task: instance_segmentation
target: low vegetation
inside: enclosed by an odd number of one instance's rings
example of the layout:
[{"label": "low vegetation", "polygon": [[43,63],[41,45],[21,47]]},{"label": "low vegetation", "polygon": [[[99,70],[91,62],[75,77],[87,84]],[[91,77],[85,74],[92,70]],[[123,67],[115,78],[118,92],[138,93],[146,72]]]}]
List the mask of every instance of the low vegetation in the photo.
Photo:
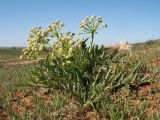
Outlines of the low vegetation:
[{"label": "low vegetation", "polygon": [[[33,119],[40,120],[47,119],[51,120],[55,119],[60,120],[62,119],[67,120],[78,119],[86,120],[91,119],[124,120],[128,119],[141,120],[157,120],[160,118],[159,93],[160,83],[159,85],[160,75],[159,77],[160,67],[159,40],[146,42],[141,44],[134,44],[132,50],[132,56],[129,55],[127,51],[120,51],[114,48],[107,48],[93,44],[95,35],[98,29],[108,27],[103,21],[101,17],[92,16],[91,18],[86,17],[80,24],[81,31],[80,35],[86,34],[91,37],[85,38],[81,38],[70,32],[63,33],[61,30],[64,25],[58,20],[54,22],[44,30],[40,27],[33,28],[29,34],[28,43],[27,48],[23,49],[23,56],[21,61],[25,61],[24,57],[35,59],[42,57],[41,51],[44,59],[35,63],[16,65],[12,64],[8,65],[7,54],[2,55],[6,60],[1,63],[0,79],[1,83],[0,88],[1,92],[0,103],[0,118],[3,120],[7,119],[22,120],[29,120]],[[14,57],[19,55],[19,51]],[[1,48],[0,52],[4,50]]]}]

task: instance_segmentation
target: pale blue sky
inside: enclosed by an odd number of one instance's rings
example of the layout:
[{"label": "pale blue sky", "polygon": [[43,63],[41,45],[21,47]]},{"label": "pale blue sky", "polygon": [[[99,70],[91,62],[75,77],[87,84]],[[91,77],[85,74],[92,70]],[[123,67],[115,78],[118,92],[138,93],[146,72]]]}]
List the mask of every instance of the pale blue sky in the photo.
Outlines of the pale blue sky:
[{"label": "pale blue sky", "polygon": [[64,31],[68,30],[74,32],[78,32],[79,28],[79,23],[85,16],[89,16],[93,14],[103,17],[105,22],[109,25],[107,29],[100,30],[96,37],[95,44],[117,44],[120,40],[125,39],[132,43],[137,42],[141,42],[149,39],[154,38],[160,37],[160,0],[0,0],[0,46],[25,46],[26,44],[27,35],[31,27],[40,26],[44,27],[52,22],[58,18],[64,22],[65,26]]}]

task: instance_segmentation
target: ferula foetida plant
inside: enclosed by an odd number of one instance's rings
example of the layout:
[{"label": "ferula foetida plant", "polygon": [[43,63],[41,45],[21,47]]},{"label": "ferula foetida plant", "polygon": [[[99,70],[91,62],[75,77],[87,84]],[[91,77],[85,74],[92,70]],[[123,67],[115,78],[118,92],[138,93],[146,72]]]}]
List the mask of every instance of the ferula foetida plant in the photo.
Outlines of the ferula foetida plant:
[{"label": "ferula foetida plant", "polygon": [[[107,24],[106,23],[102,23],[103,21],[102,17],[98,17],[94,15],[93,15],[89,18],[87,15],[81,23],[80,21],[80,29],[84,32],[78,34],[91,34],[90,47],[90,51],[92,49],[94,37],[95,34],[98,29],[102,28],[106,28],[107,26]],[[100,28],[100,24],[102,24],[102,25]]]},{"label": "ferula foetida plant", "polygon": [[[40,86],[42,85],[51,88],[55,90],[59,90],[73,97],[83,105],[90,105],[94,108],[98,108],[103,100],[109,100],[110,95],[119,88],[124,86],[129,87],[129,86],[138,85],[145,81],[147,77],[139,74],[140,68],[140,63],[136,61],[131,61],[125,57],[125,54],[121,54],[118,49],[107,48],[93,44],[95,34],[99,29],[107,27],[107,24],[103,23],[103,19],[101,17],[97,17],[94,15],[90,17],[85,17],[83,21],[80,23],[80,27],[81,31],[79,34],[89,34],[90,37],[81,39],[76,34],[69,32],[61,32],[64,25],[60,20],[57,20],[43,30],[40,26],[32,29],[29,34],[28,43],[27,47],[23,50],[23,54],[29,58],[38,58],[40,53],[43,51],[47,53],[45,60],[41,60],[38,65],[33,71],[33,76],[34,78],[31,85]],[[90,41],[88,47],[87,44],[88,40]]]},{"label": "ferula foetida plant", "polygon": [[27,42],[27,46],[26,48],[21,51],[23,51],[23,55],[28,56],[26,57],[36,59],[42,51],[46,51],[48,54],[48,58],[52,59],[57,55],[68,56],[66,55],[71,56],[72,52],[72,48],[80,43],[79,39],[73,40],[73,36],[75,35],[69,32],[63,33],[62,34],[61,30],[64,25],[60,20],[56,20],[56,21],[52,23],[52,24],[48,26],[47,26],[43,31],[41,27],[38,27],[32,28],[29,34]]},{"label": "ferula foetida plant", "polygon": [[[54,59],[52,58],[56,57],[54,56],[61,55],[67,58],[68,58],[72,56],[72,52],[74,51],[74,47],[76,47],[80,45],[81,40],[78,36],[76,37],[75,38],[75,34],[70,32],[62,32],[62,28],[64,27],[64,24],[58,19],[50,25],[48,26],[47,26],[43,31],[41,27],[38,27],[32,28],[29,34],[27,42],[27,46],[26,48],[21,51],[23,51],[23,55],[19,58],[21,58],[24,56],[26,56],[28,58],[36,59],[42,51],[44,51],[48,52],[48,58]],[[78,35],[83,34],[91,34],[90,46],[90,50],[92,49],[94,37],[95,34],[98,29],[107,27],[107,24],[103,23],[102,17],[97,17],[94,15],[93,14],[90,18],[86,17],[84,19],[80,24],[80,29],[83,31],[78,33]],[[101,23],[101,28],[100,26]]]}]

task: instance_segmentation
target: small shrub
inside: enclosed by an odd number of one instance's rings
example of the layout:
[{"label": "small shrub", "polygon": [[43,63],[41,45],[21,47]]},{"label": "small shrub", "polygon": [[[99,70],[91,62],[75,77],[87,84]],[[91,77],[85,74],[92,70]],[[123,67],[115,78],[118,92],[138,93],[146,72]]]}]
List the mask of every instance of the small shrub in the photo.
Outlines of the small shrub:
[{"label": "small shrub", "polygon": [[[142,84],[146,80],[146,76],[140,74],[140,64],[138,61],[134,61],[127,57],[125,53],[119,53],[118,49],[104,48],[103,46],[93,45],[94,36],[98,29],[102,27],[107,27],[107,25],[101,21],[103,21],[101,17],[92,16],[91,18],[86,17],[80,24],[80,27],[82,31],[77,34],[88,34],[92,37],[80,39],[81,38],[75,38],[75,34],[68,32],[64,33],[60,31],[64,25],[58,20],[54,22],[50,25],[44,30],[40,27],[33,28],[29,34],[28,43],[27,48],[23,49],[23,55],[27,56],[28,58],[32,58],[36,59],[41,52],[43,51],[47,52],[45,60],[39,61],[39,66],[34,69],[33,73],[34,79],[31,84],[37,86],[46,86],[50,88],[64,92],[72,96],[77,100],[83,105],[90,105],[96,110],[100,107],[103,100],[108,100],[111,94],[115,92],[122,87],[126,87],[129,89],[135,86]],[[86,45],[89,40],[89,46]],[[55,40],[52,43],[51,40]]]}]

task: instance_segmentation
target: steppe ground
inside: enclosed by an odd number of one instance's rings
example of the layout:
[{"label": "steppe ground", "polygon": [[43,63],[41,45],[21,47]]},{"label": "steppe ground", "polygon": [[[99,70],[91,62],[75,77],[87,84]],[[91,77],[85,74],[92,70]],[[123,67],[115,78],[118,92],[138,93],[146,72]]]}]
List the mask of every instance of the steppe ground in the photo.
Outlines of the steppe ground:
[{"label": "steppe ground", "polygon": [[[77,117],[78,118],[87,119],[91,119],[95,114],[89,110],[84,111],[82,108],[78,109],[76,103],[77,102],[67,96],[62,96],[58,97],[56,92],[54,92],[54,95],[49,93],[49,90],[46,88],[35,88],[29,87],[25,85],[25,81],[29,81],[32,80],[31,71],[36,65],[37,61],[24,59],[22,60],[18,59],[21,54],[22,48],[11,47],[13,48],[0,48],[0,120],[7,120],[19,118],[20,114],[31,116],[32,113],[36,116],[47,116],[51,111],[59,115],[64,116],[59,109],[63,107],[63,112],[66,111],[66,113]],[[152,41],[148,41],[144,43],[138,43],[133,45],[133,52],[132,59],[136,59],[138,60],[147,67],[149,76],[154,79],[153,82],[146,86],[142,86],[139,92],[141,95],[134,101],[135,105],[141,104],[142,101],[144,106],[144,110],[146,117],[160,109],[160,40],[154,40]],[[50,106],[45,107],[46,103],[50,103],[55,105],[54,109],[51,110]],[[60,103],[54,103],[53,100],[59,101]]]}]

